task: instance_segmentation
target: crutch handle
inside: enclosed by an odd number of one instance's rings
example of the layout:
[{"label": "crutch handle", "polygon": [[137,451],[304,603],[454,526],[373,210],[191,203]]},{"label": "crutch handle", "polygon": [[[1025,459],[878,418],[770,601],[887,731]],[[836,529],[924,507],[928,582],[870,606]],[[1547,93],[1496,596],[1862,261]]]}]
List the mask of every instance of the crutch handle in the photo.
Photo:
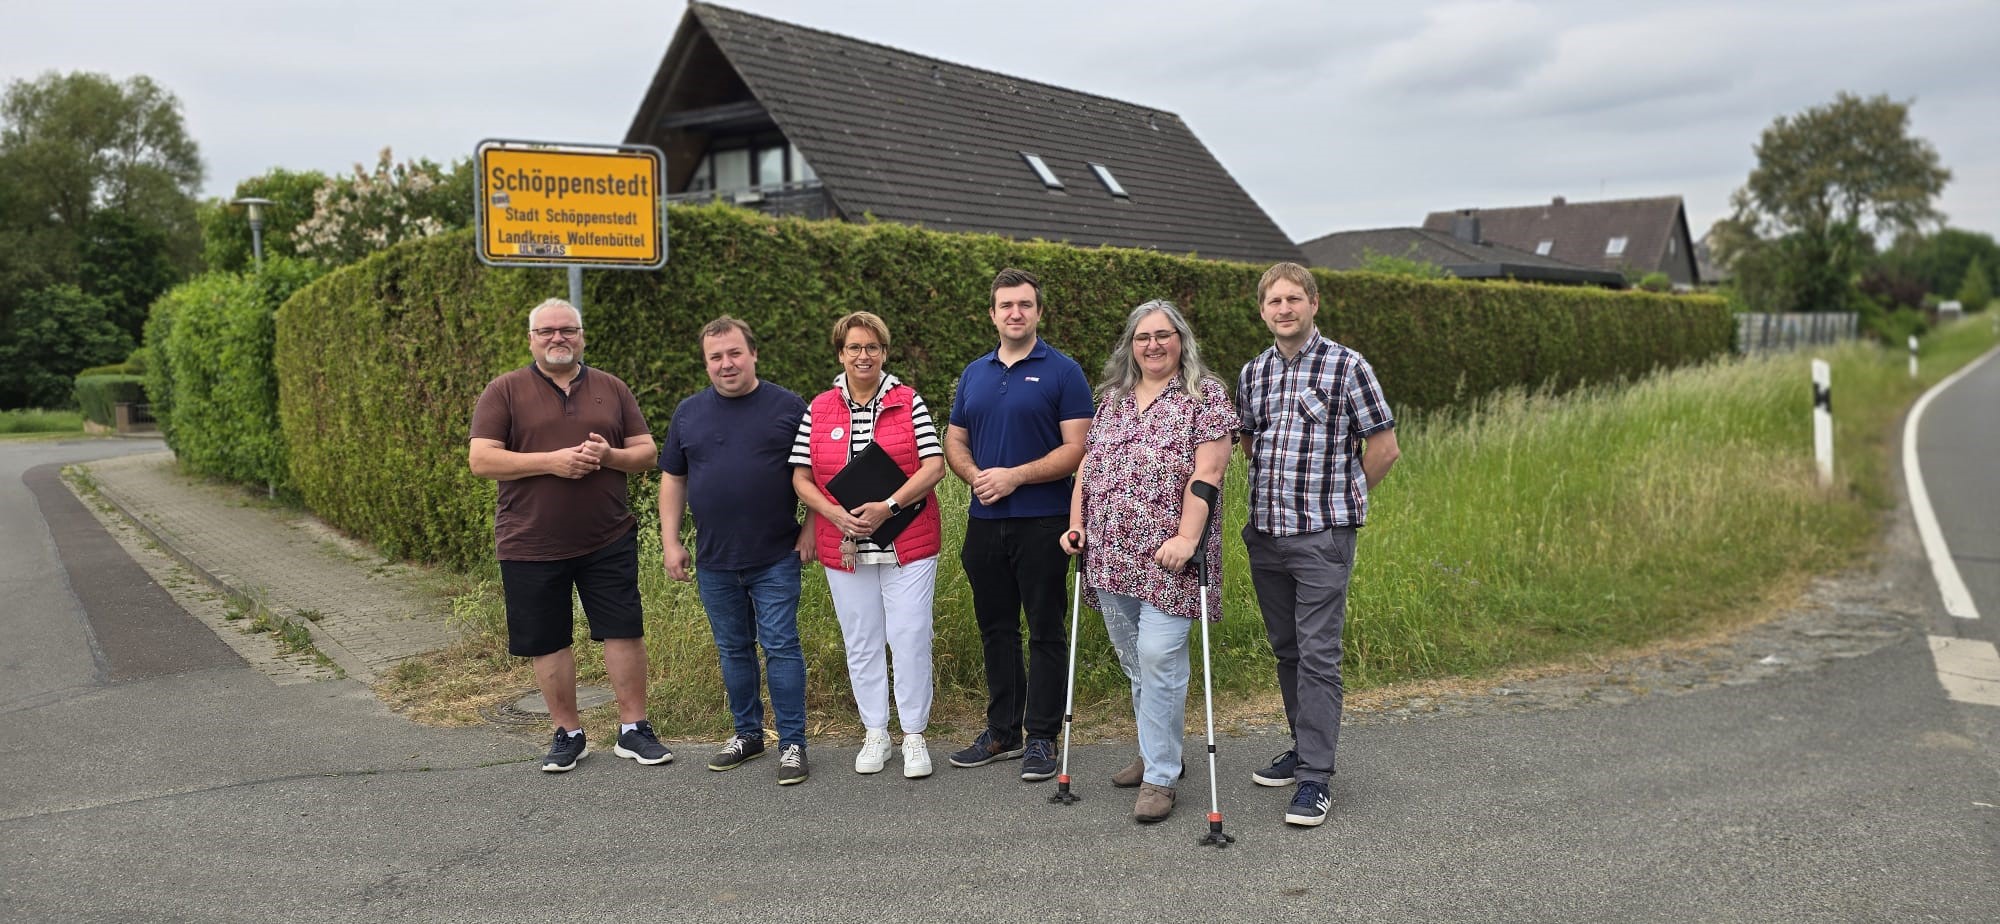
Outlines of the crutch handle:
[{"label": "crutch handle", "polygon": [[1213,514],[1218,508],[1220,500],[1220,490],[1216,485],[1203,481],[1194,481],[1190,486],[1190,491],[1208,506],[1203,517],[1203,528],[1193,556],[1197,567],[1198,583],[1203,587],[1209,586],[1207,547],[1215,520]]}]

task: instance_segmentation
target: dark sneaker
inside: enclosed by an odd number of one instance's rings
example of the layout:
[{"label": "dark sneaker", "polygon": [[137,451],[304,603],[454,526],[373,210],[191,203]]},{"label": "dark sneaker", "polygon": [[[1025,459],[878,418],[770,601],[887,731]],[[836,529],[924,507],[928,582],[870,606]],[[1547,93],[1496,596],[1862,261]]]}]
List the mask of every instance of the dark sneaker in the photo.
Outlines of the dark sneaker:
[{"label": "dark sneaker", "polygon": [[1318,826],[1326,820],[1331,804],[1330,794],[1325,784],[1306,780],[1298,783],[1294,797],[1287,809],[1284,819],[1287,824],[1307,827]]},{"label": "dark sneaker", "polygon": [[803,745],[794,744],[783,746],[780,750],[778,781],[779,785],[791,785],[803,782],[808,778],[809,773]]},{"label": "dark sneaker", "polygon": [[753,738],[745,735],[733,736],[711,759],[707,766],[710,771],[727,771],[741,764],[764,754],[765,745],[761,734]]},{"label": "dark sneaker", "polygon": [[1253,779],[1257,784],[1270,787],[1292,785],[1296,780],[1296,771],[1299,761],[1295,750],[1289,750],[1274,758],[1269,766],[1253,772]]},{"label": "dark sneaker", "polygon": [[1022,763],[1021,778],[1025,781],[1040,781],[1052,778],[1057,774],[1059,767],[1054,741],[1048,739],[1029,738],[1027,742]]},{"label": "dark sneaker", "polygon": [[633,759],[643,765],[657,765],[671,762],[674,756],[658,739],[649,721],[640,720],[632,731],[621,732],[614,746],[614,754],[619,757]]},{"label": "dark sneaker", "polygon": [[1010,744],[1002,741],[989,729],[982,732],[970,746],[952,754],[948,760],[954,767],[969,768],[983,766],[999,760],[1020,758],[1025,750],[1017,744]]},{"label": "dark sneaker", "polygon": [[579,760],[589,754],[586,735],[580,731],[572,736],[568,730],[559,727],[555,730],[551,746],[544,758],[541,769],[546,772],[554,773],[567,772],[575,768]]}]

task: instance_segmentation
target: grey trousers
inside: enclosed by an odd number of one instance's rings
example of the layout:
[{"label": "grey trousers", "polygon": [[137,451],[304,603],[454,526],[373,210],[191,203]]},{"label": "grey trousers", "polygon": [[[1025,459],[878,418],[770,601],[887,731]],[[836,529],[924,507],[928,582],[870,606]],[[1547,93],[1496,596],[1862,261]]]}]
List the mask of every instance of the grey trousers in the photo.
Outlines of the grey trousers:
[{"label": "grey trousers", "polygon": [[1345,692],[1341,672],[1347,590],[1356,544],[1355,528],[1336,528],[1295,536],[1273,536],[1246,525],[1243,534],[1252,573],[1253,584],[1276,661],[1278,679],[1299,762],[1296,777],[1324,784],[1333,772]]}]

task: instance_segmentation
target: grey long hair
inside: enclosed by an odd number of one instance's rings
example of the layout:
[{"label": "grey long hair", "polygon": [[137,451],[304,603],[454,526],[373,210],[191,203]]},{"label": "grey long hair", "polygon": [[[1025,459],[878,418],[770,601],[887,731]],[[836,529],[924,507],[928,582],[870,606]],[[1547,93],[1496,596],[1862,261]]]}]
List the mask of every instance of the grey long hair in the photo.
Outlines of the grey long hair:
[{"label": "grey long hair", "polygon": [[1123,331],[1104,367],[1098,390],[1101,401],[1119,400],[1132,391],[1143,377],[1133,353],[1133,337],[1140,322],[1155,312],[1163,315],[1176,332],[1181,348],[1179,379],[1184,387],[1192,393],[1204,378],[1221,380],[1202,363],[1192,330],[1179,308],[1168,300],[1156,299],[1140,304],[1129,313]]}]

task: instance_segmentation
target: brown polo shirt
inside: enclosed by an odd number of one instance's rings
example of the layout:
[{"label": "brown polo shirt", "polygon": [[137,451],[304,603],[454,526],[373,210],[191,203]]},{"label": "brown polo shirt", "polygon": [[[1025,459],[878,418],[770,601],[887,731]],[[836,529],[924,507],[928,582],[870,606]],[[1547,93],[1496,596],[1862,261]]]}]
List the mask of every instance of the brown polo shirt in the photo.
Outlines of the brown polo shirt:
[{"label": "brown polo shirt", "polygon": [[[587,366],[580,368],[567,394],[533,364],[494,378],[479,398],[472,419],[471,438],[497,440],[510,452],[544,452],[576,446],[595,431],[614,448],[624,448],[626,439],[651,434],[631,390],[616,376]],[[628,506],[627,474],[607,466],[578,480],[544,474],[499,482],[495,529],[498,559],[514,561],[555,561],[589,554],[622,537],[637,523]]]}]

